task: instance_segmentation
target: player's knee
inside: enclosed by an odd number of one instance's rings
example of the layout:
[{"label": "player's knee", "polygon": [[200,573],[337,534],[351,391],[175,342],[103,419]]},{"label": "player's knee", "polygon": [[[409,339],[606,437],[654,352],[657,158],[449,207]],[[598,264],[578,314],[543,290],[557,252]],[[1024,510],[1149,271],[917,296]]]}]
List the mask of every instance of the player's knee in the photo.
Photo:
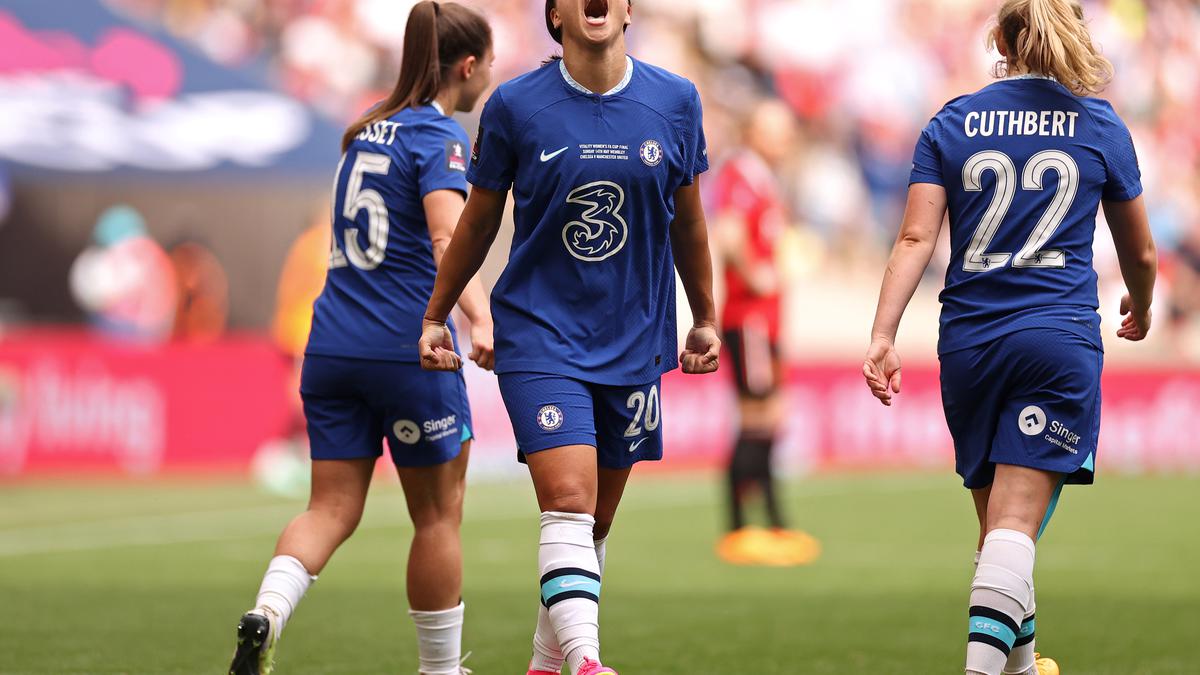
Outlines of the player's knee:
[{"label": "player's knee", "polygon": [[410,515],[414,526],[418,531],[426,530],[452,528],[456,529],[461,525],[463,514],[461,494],[456,497],[429,501],[410,509]]},{"label": "player's knee", "polygon": [[595,513],[596,492],[582,485],[564,483],[540,490],[540,500],[543,511],[552,511],[568,513]]},{"label": "player's knee", "polygon": [[1002,512],[994,514],[990,512],[986,519],[986,524],[982,526],[988,532],[1001,529],[1024,533],[1032,539],[1036,539],[1036,535],[1041,525],[1041,519],[1030,513],[1017,511],[1009,513]]},{"label": "player's knee", "polygon": [[323,520],[329,523],[341,533],[343,539],[349,537],[356,529],[361,519],[363,511],[363,505],[352,500],[326,500],[311,504],[309,510],[321,516]]}]

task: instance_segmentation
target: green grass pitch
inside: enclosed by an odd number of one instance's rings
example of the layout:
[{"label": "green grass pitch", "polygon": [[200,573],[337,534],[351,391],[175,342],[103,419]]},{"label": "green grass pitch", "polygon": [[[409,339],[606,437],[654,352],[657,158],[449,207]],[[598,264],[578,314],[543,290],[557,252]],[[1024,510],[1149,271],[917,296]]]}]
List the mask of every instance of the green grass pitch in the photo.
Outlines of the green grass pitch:
[{"label": "green grass pitch", "polygon": [[[818,476],[787,485],[793,519],[820,538],[826,550],[817,565],[791,569],[733,568],[716,561],[711,550],[721,517],[719,488],[713,476],[645,477],[632,485],[610,541],[602,609],[604,659],[627,675],[674,674],[961,673],[975,522],[968,495],[951,475],[901,474]],[[150,673],[221,673],[227,665],[236,621],[252,600],[278,530],[303,504],[264,495],[251,488],[231,484],[125,483],[106,485],[0,484],[0,674]],[[1038,650],[1057,658],[1067,675],[1198,673],[1197,636],[1200,629],[1200,481],[1196,478],[1120,478],[1105,474],[1094,488],[1069,488],[1038,553]],[[415,643],[403,592],[403,572],[409,532],[395,479],[378,481],[359,532],[334,558],[293,619],[280,646],[278,674],[415,673]],[[465,540],[468,665],[479,675],[522,675],[536,609],[536,510],[528,484],[474,485],[468,494]]]}]

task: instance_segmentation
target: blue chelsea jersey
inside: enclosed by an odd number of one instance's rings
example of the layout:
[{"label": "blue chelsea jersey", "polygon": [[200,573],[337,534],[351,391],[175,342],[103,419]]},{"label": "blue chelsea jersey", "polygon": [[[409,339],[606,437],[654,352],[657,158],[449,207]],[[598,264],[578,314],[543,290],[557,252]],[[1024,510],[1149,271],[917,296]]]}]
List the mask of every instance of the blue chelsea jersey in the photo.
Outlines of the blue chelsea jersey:
[{"label": "blue chelsea jersey", "polygon": [[422,199],[432,191],[447,189],[465,194],[469,141],[461,126],[433,105],[406,109],[385,120],[371,124],[357,136],[342,158],[333,187],[333,238],[329,271],[324,289],[315,304],[312,328],[306,353],[313,354],[409,362],[416,362],[423,314],[432,293],[436,272],[429,231]]},{"label": "blue chelsea jersey", "polygon": [[574,81],[560,60],[502,85],[486,103],[467,178],[476,187],[499,191],[513,190],[515,226],[509,261],[492,294],[497,372],[546,372],[606,385],[642,384],[677,366],[675,275],[668,230],[675,216],[674,193],[708,168],[699,94],[690,81],[628,57],[626,75],[619,85],[605,94],[593,94]]},{"label": "blue chelsea jersey", "polygon": [[1127,201],[1141,195],[1140,173],[1130,133],[1107,101],[1077,96],[1052,79],[1023,77],[998,81],[978,92],[951,101],[928,123],[917,144],[910,183],[934,183],[946,187],[951,235],[951,256],[943,292],[939,354],[974,347],[1020,329],[1053,326],[1075,333],[1102,349],[1099,328],[1097,284],[1092,251],[1099,201]]}]

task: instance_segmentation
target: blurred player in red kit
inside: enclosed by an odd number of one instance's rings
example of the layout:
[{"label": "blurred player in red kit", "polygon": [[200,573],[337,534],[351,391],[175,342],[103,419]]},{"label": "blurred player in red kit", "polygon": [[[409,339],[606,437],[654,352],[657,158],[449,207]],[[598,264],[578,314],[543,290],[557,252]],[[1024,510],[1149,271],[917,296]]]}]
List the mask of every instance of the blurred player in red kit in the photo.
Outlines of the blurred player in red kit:
[{"label": "blurred player in red kit", "polygon": [[[730,512],[729,532],[717,543],[718,556],[730,563],[743,564],[793,565],[809,563],[819,555],[820,545],[806,533],[787,530],[772,474],[771,456],[781,418],[779,341],[781,326],[782,286],[774,249],[787,223],[787,213],[775,169],[788,160],[795,146],[797,132],[793,114],[782,102],[767,100],[754,105],[746,119],[741,147],[730,155],[717,174],[710,197],[710,212],[714,214],[717,246],[725,271],[726,299],[721,316],[726,362],[732,364],[738,393],[739,431],[728,465]],[[762,496],[769,526],[768,530],[746,526],[745,503],[756,493]]]}]

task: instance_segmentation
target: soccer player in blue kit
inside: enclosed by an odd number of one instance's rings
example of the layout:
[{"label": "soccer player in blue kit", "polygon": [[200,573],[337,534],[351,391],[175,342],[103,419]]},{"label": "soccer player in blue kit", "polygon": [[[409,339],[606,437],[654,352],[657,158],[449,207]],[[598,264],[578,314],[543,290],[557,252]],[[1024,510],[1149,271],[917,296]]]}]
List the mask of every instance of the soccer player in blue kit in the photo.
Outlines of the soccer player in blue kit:
[{"label": "soccer player in blue kit", "polygon": [[[421,319],[440,262],[465,203],[469,141],[463,128],[447,115],[472,110],[491,81],[492,35],[485,18],[462,5],[424,1],[413,6],[406,28],[400,76],[392,94],[347,129],[333,191],[333,242],[326,285],[317,301],[300,384],[313,461],[311,498],[307,511],[294,519],[281,534],[252,610],[242,617],[230,675],[257,675],[271,672],[275,644],[301,597],[360,519],[371,478],[385,438],[400,477],[415,530],[407,568],[408,599],[418,638],[419,672],[423,675],[459,675],[463,617],[460,527],[471,427],[465,386],[461,373],[427,372],[416,362]],[[482,285],[473,279],[458,302],[471,323],[472,358],[483,368],[492,367],[492,325]]]},{"label": "soccer player in blue kit", "polygon": [[[628,0],[548,0],[545,17],[549,32],[563,45],[563,57],[500,86],[485,106],[468,176],[474,187],[439,274],[427,311],[420,352],[425,367],[455,369],[459,364],[444,322],[453,302],[484,260],[499,227],[509,190],[515,198],[515,230],[508,263],[492,294],[492,308],[496,323],[496,371],[521,454],[529,467],[541,511],[539,558],[541,605],[529,673],[558,673],[565,660],[573,675],[615,674],[599,662],[598,609],[606,539],[633,464],[662,457],[661,374],[681,364],[686,374],[716,371],[720,344],[715,328],[711,262],[697,179],[708,167],[699,94],[689,81],[626,55],[624,34],[634,10]],[[681,357],[676,357],[675,270],[679,270],[694,320]]]},{"label": "soccer player in blue kit", "polygon": [[1157,259],[1141,194],[1140,171],[1129,131],[1107,102],[1093,97],[1111,78],[1112,68],[1093,45],[1079,4],[1073,0],[1005,0],[990,38],[1004,58],[996,74],[1008,76],[973,94],[952,100],[930,121],[917,142],[905,217],[887,269],[863,372],[873,394],[887,406],[901,389],[901,364],[893,344],[901,316],[931,258],[944,215],[948,208],[952,253],[944,288],[939,347],[944,412],[955,444],[957,471],[972,491],[981,529],[971,593],[965,671],[970,674],[1058,675],[1059,665],[1034,653],[1035,603],[1033,578],[1035,543],[1048,523],[1063,484],[1093,482],[1100,420],[1100,379],[1103,356],[1092,249],[1097,208],[1103,206],[1128,291],[1120,306],[1125,317],[1116,336],[1137,342],[1149,332]]}]

